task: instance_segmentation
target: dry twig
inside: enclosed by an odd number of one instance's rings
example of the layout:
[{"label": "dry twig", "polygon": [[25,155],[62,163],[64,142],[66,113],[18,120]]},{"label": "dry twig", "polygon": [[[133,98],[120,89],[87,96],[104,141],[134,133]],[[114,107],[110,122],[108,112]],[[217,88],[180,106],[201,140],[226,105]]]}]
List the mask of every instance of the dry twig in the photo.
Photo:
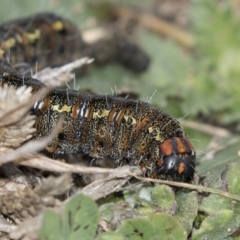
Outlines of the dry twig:
[{"label": "dry twig", "polygon": [[113,12],[118,16],[125,19],[132,19],[137,20],[140,24],[142,26],[152,31],[165,36],[173,39],[185,47],[190,48],[194,46],[195,42],[194,37],[190,34],[172,25],[167,22],[147,13],[139,12],[136,11],[122,6],[116,6],[118,7],[113,7]]},{"label": "dry twig", "polygon": [[111,173],[115,171],[115,170],[116,169],[108,168],[86,167],[74,165],[54,160],[49,158],[42,155],[33,155],[35,156],[30,156],[27,158],[19,160],[18,163],[25,166],[33,167],[39,169],[53,172],[70,173],[79,173],[86,174],[91,173],[89,174],[106,173]]},{"label": "dry twig", "polygon": [[181,123],[184,126],[190,128],[195,129],[199,131],[203,132],[210,135],[221,137],[226,137],[231,135],[231,133],[227,130],[223,128],[217,127],[207,124],[198,123],[193,121],[190,121],[182,120]]}]

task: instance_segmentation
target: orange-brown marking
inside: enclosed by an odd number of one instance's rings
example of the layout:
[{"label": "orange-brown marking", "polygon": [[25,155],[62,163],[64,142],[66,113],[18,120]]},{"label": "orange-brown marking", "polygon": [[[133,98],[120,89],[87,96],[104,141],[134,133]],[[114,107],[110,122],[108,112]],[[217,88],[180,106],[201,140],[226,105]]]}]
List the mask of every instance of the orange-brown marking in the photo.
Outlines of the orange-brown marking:
[{"label": "orange-brown marking", "polygon": [[114,114],[116,113],[117,109],[115,106],[114,109],[113,107],[109,114],[108,119],[109,121],[113,121]]},{"label": "orange-brown marking", "polygon": [[185,153],[186,152],[186,148],[183,142],[180,138],[175,138],[177,142],[177,148],[179,153]]},{"label": "orange-brown marking", "polygon": [[146,127],[150,124],[149,117],[147,116],[145,117],[138,122],[136,128],[136,135],[138,135],[139,131],[141,131],[143,127]]},{"label": "orange-brown marking", "polygon": [[93,116],[94,107],[91,105],[89,105],[87,111],[88,111],[87,120],[88,121],[92,120]]},{"label": "orange-brown marking", "polygon": [[51,102],[50,98],[47,97],[45,98],[44,99],[40,109],[41,112],[44,113],[46,112],[51,104]]},{"label": "orange-brown marking", "polygon": [[166,155],[171,155],[173,151],[171,139],[169,139],[165,140],[162,144],[161,142],[160,147],[161,152],[165,154]]},{"label": "orange-brown marking", "polygon": [[178,173],[180,174],[184,172],[185,170],[185,164],[182,162],[181,162],[178,167]]},{"label": "orange-brown marking", "polygon": [[72,107],[71,117],[75,119],[79,116],[78,115],[79,103],[77,103],[79,102],[75,103]]}]

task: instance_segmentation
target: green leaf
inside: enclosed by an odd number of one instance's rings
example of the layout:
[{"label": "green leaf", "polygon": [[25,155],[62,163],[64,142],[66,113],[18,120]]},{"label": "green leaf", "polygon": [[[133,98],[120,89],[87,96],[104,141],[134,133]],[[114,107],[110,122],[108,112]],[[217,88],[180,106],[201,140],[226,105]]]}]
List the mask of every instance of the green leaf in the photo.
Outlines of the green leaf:
[{"label": "green leaf", "polygon": [[188,193],[182,192],[178,193],[176,196],[177,206],[177,210],[176,217],[182,225],[187,233],[189,235],[192,230],[193,223],[197,215],[198,211],[198,196],[197,192],[193,191]]},{"label": "green leaf", "polygon": [[154,204],[158,206],[161,210],[162,212],[171,213],[175,213],[176,208],[177,208],[175,199],[175,195],[171,187],[164,185],[156,185],[153,190],[152,193],[152,200]]},{"label": "green leaf", "polygon": [[62,230],[64,239],[73,240],[81,238],[85,240],[92,240],[96,233],[99,218],[98,213],[98,209],[96,203],[90,198],[81,194],[78,194],[71,199],[67,204],[64,210],[62,217]]},{"label": "green leaf", "polygon": [[[239,162],[235,162],[237,163],[231,163],[226,166],[224,171],[221,174],[221,178],[211,183],[210,187],[211,187],[224,190],[233,194],[239,194],[240,192],[240,177],[239,179],[240,171],[240,166]],[[223,196],[214,194],[210,194],[209,196],[203,198],[199,207],[199,210],[204,212],[208,214],[212,214],[218,211],[223,210],[231,209],[234,210],[239,211],[240,203],[240,202],[236,202],[231,199],[228,198]],[[223,150],[224,155],[224,151],[228,151],[228,148]]]},{"label": "green leaf", "polygon": [[116,203],[107,203],[105,204],[104,204],[99,207],[99,211],[100,217],[101,219],[106,221],[109,222],[110,222],[113,215],[114,210],[116,206]]},{"label": "green leaf", "polygon": [[156,239],[156,240],[160,239],[169,240],[176,239],[181,240],[185,240],[187,236],[185,231],[182,226],[177,219],[170,215],[168,214],[163,213],[159,214],[153,214],[150,216],[149,217],[150,220],[153,225],[155,234],[153,235],[151,239]]},{"label": "green leaf", "polygon": [[153,189],[153,186],[143,186],[140,190],[138,196],[135,196],[135,200],[138,207],[137,209],[143,216],[147,216],[152,213],[154,212],[154,207],[155,207],[152,201],[151,197],[151,193]]},{"label": "green leaf", "polygon": [[52,210],[49,210],[45,211],[42,223],[41,229],[39,233],[39,239],[42,240],[53,240],[57,239],[60,240],[64,240],[63,235],[62,237],[61,230],[62,230],[59,216],[53,211]]},{"label": "green leaf", "polygon": [[157,240],[161,239],[168,240],[175,239],[184,240],[186,239],[186,235],[185,231],[177,219],[168,214],[162,213],[160,214],[151,214],[149,217],[149,222],[145,219],[132,219],[125,222],[119,230],[119,233],[123,235],[124,239],[135,240],[141,240],[146,239]]},{"label": "green leaf", "polygon": [[232,204],[232,200],[226,197],[214,194],[210,194],[210,196],[203,198],[203,199],[199,207],[199,210],[204,212],[208,214],[212,214],[220,210],[232,209],[234,205]]},{"label": "green leaf", "polygon": [[40,239],[47,240],[53,239],[66,240],[66,239],[71,240],[78,240],[80,237],[86,240],[92,240],[95,236],[98,224],[98,209],[96,203],[90,198],[84,195],[80,194],[70,199],[66,205],[63,212],[62,217],[60,217],[54,212],[49,210],[45,212],[43,220],[42,227],[40,233]]},{"label": "green leaf", "polygon": [[100,234],[97,239],[98,240],[124,240],[123,235],[122,237],[119,233],[113,232],[108,231],[110,232],[105,232]]},{"label": "green leaf", "polygon": [[239,161],[235,163],[228,164],[226,169],[224,172],[223,177],[222,175],[222,180],[224,184],[224,187],[226,187],[228,191],[229,192],[233,194],[240,194],[240,165]]},{"label": "green leaf", "polygon": [[153,226],[148,220],[139,218],[135,218],[135,219],[128,220],[124,222],[124,223],[121,227],[118,232],[122,235],[123,235],[124,239],[129,240],[145,240],[154,239],[154,230]]},{"label": "green leaf", "polygon": [[226,239],[239,228],[240,224],[240,216],[239,214],[235,214],[234,211],[230,210],[223,210],[211,215],[204,220],[201,225],[199,229],[194,232],[192,237],[193,239],[194,240],[207,239],[216,240],[221,240]]}]

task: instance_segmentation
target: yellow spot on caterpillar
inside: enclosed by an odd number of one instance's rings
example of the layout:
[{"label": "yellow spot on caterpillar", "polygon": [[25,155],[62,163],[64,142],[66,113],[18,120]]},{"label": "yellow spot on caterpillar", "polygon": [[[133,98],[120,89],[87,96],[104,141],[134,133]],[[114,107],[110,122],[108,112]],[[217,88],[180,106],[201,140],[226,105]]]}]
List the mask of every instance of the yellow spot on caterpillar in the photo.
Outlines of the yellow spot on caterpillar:
[{"label": "yellow spot on caterpillar", "polygon": [[124,118],[127,123],[128,121],[128,119],[131,118],[131,125],[135,125],[137,123],[136,119],[127,115],[125,115]]},{"label": "yellow spot on caterpillar", "polygon": [[109,113],[111,110],[105,110],[107,109],[103,110],[103,111],[99,113],[99,111],[95,112],[93,112],[93,119],[101,118],[108,117]]},{"label": "yellow spot on caterpillar", "polygon": [[58,21],[54,22],[52,26],[54,30],[59,31],[63,30],[64,26],[62,21]]},{"label": "yellow spot on caterpillar", "polygon": [[26,33],[26,36],[29,42],[33,42],[38,39],[39,39],[41,34],[40,30],[37,29],[37,31],[36,29],[34,33]]},{"label": "yellow spot on caterpillar", "polygon": [[152,137],[157,141],[161,141],[162,139],[161,135],[160,134],[160,130],[158,128],[154,127],[149,127],[148,130],[150,134],[154,131],[156,131],[156,136]]},{"label": "yellow spot on caterpillar", "polygon": [[14,46],[15,46],[16,40],[14,38],[11,38],[7,39],[5,42],[4,40],[4,45],[6,48],[10,48]]},{"label": "yellow spot on caterpillar", "polygon": [[51,108],[56,111],[59,112],[71,112],[71,110],[72,106],[65,105],[60,108],[60,106],[58,105],[52,105]]}]

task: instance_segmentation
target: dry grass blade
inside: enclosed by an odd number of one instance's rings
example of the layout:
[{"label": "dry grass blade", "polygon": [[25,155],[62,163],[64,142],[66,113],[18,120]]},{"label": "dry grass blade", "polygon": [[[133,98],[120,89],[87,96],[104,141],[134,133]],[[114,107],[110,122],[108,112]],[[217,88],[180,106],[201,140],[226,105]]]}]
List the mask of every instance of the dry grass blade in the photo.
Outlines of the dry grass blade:
[{"label": "dry grass blade", "polygon": [[36,131],[33,126],[35,122],[35,117],[28,112],[37,96],[32,97],[31,88],[27,88],[24,86],[16,90],[15,88],[4,85],[0,90],[0,136],[1,152],[7,152],[11,148],[15,148],[19,146],[24,142],[32,137],[33,133]]},{"label": "dry grass blade", "polygon": [[[32,138],[33,134],[36,130],[33,126],[35,122],[35,117],[29,114],[28,113],[25,117],[14,125],[9,126],[0,128],[0,135],[1,149],[6,148],[15,148],[19,147],[22,143],[31,138]],[[7,150],[3,150],[2,152],[6,151]]]},{"label": "dry grass blade", "polygon": [[195,129],[199,131],[203,132],[210,135],[221,137],[226,137],[231,135],[231,132],[223,128],[219,127],[211,126],[213,125],[199,123],[192,121],[182,120],[181,123],[184,126],[190,128]]},{"label": "dry grass blade", "polygon": [[53,139],[56,134],[61,126],[63,121],[63,119],[60,119],[57,124],[56,126],[50,135],[40,140],[32,140],[29,142],[28,142],[14,151],[10,152],[0,156],[0,165],[5,164],[5,163],[17,160],[21,158],[23,158],[32,153],[38,152],[39,151],[45,148],[49,142]]},{"label": "dry grass blade", "polygon": [[0,232],[10,233],[11,232],[16,229],[18,229],[16,228],[18,227],[13,225],[0,223]]},{"label": "dry grass blade", "polygon": [[[44,88],[44,89],[40,91],[34,95],[29,98],[29,97],[23,100],[25,101],[18,101],[18,103],[14,102],[14,104],[9,102],[5,104],[7,105],[6,106],[5,111],[2,111],[2,113],[0,117],[0,127],[5,127],[14,124],[22,119],[31,108],[36,101],[43,96],[49,91],[49,88]],[[5,90],[9,88],[10,87],[4,87],[3,90]],[[16,93],[20,90],[23,88],[19,88],[21,89],[16,90]],[[31,91],[31,88],[27,90],[27,91]]]},{"label": "dry grass blade", "polygon": [[[121,187],[132,177],[128,174],[130,173],[130,168],[129,166],[124,166],[116,169],[106,178],[95,181],[92,183],[83,188],[82,193],[91,197],[92,199],[97,200],[106,196],[110,194],[111,193],[120,191]],[[132,172],[133,171],[140,176],[141,172],[139,168],[135,167],[136,168],[131,168]]]},{"label": "dry grass blade", "polygon": [[74,74],[70,73],[75,69],[78,69],[83,66],[89,64],[93,62],[93,59],[87,58],[89,57],[86,57],[79,59],[72,62],[68,64],[64,65],[60,67],[54,68],[46,68],[33,75],[33,78],[36,78],[47,85],[52,86],[60,86],[70,81],[74,78]]},{"label": "dry grass blade", "polygon": [[[93,174],[102,173],[111,173],[115,171],[115,169],[107,168],[88,167],[78,166],[57,161],[41,155],[36,155],[32,156],[30,156],[26,159],[23,159],[17,162],[20,164],[26,166],[33,167],[39,169],[53,172],[68,173],[83,173],[81,174],[89,173]],[[1,157],[0,160],[1,162]]]}]

